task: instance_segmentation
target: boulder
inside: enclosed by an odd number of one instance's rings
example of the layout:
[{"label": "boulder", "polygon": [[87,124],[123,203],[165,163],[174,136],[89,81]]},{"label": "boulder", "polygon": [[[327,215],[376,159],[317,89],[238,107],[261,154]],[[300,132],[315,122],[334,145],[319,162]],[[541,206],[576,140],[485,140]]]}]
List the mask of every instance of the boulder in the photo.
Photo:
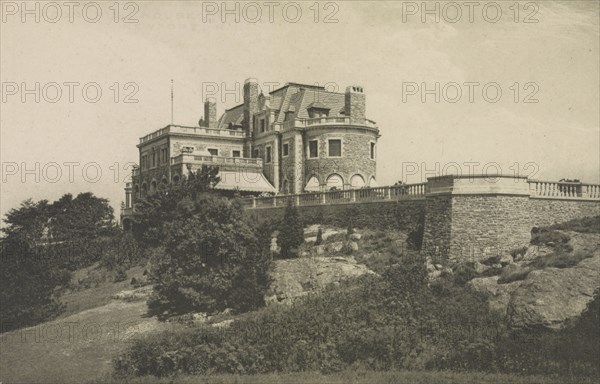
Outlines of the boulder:
[{"label": "boulder", "polygon": [[338,257],[316,257],[308,259],[301,259],[279,260],[275,261],[273,271],[271,272],[272,282],[265,297],[265,301],[270,304],[276,302],[291,303],[295,298],[307,296],[309,294],[321,291],[329,285],[338,283],[345,279],[360,276],[369,273],[374,273],[365,266],[361,264],[357,264],[353,258]]},{"label": "boulder", "polygon": [[362,235],[358,233],[354,233],[349,236],[350,240],[359,241],[362,237]]},{"label": "boulder", "polygon": [[348,246],[351,251],[354,252],[358,251],[359,249],[358,243],[354,241],[350,241],[352,242],[349,242]]},{"label": "boulder", "polygon": [[326,245],[326,249],[328,252],[337,253],[343,250],[344,244],[342,241],[335,241],[337,242],[333,242]]},{"label": "boulder", "polygon": [[394,255],[399,256],[403,256],[406,250],[407,245],[405,240],[400,239],[394,240],[391,246],[391,250]]},{"label": "boulder", "polygon": [[484,294],[488,299],[489,305],[491,310],[501,316],[505,316],[507,314],[507,310],[512,294],[520,285],[520,281],[504,284],[498,284],[499,276],[491,276],[493,277],[474,278],[467,283],[467,287],[477,292]]},{"label": "boulder", "polygon": [[515,263],[514,262],[513,257],[508,253],[503,253],[500,258],[499,263],[502,266],[504,266]]},{"label": "boulder", "polygon": [[561,328],[568,319],[578,316],[586,307],[588,302],[592,299],[594,291],[600,286],[600,253],[596,252],[594,257],[585,259],[572,268],[548,268],[541,270],[532,271],[513,293],[507,309],[511,326],[516,327],[539,325],[551,328]]},{"label": "boulder", "polygon": [[476,273],[479,274],[480,274],[490,269],[490,267],[477,261],[473,263],[473,267]]}]

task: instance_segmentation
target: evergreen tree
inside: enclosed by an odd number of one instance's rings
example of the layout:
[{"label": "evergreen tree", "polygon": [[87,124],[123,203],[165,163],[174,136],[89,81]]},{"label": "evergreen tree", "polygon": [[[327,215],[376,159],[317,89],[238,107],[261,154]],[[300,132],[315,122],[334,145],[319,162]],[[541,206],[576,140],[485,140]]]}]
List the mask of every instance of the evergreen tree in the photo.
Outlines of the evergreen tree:
[{"label": "evergreen tree", "polygon": [[292,258],[298,256],[298,248],[304,241],[304,234],[303,225],[297,208],[289,202],[285,210],[284,217],[281,223],[277,242],[281,249],[281,255],[285,258]]}]

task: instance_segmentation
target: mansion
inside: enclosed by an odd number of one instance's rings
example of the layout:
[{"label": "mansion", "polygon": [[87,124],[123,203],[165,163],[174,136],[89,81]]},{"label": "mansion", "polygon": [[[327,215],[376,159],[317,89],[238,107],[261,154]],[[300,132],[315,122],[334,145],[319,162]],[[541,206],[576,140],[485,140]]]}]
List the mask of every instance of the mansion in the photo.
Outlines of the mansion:
[{"label": "mansion", "polygon": [[124,215],[131,214],[136,200],[159,189],[163,184],[175,183],[205,165],[218,166],[220,181],[214,188],[223,191],[238,191],[241,195],[280,194],[299,194],[305,192],[375,186],[377,141],[380,136],[376,123],[366,118],[366,97],[361,86],[348,86],[344,93],[327,91],[323,86],[289,83],[265,95],[259,91],[259,83],[254,79],[246,79],[243,89],[243,103],[227,110],[218,119],[216,102],[209,98],[204,105],[204,116],[196,127],[169,125],[139,138],[139,166],[133,170],[131,183],[127,183]]}]

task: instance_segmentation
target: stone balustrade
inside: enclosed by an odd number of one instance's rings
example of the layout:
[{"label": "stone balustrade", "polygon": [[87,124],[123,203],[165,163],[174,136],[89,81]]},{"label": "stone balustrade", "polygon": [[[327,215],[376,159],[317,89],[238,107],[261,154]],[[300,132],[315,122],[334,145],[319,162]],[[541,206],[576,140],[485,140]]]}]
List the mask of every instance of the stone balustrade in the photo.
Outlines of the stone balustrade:
[{"label": "stone balustrade", "polygon": [[555,199],[591,201],[600,201],[600,184],[594,184],[567,182],[552,182],[533,180],[528,180],[524,177],[478,175],[471,177],[462,177],[447,176],[431,178],[427,183],[408,184],[367,188],[312,192],[295,195],[280,195],[245,199],[242,204],[248,208],[268,208],[285,206],[289,202],[297,206],[310,206],[328,204],[337,204],[356,203],[376,201],[395,201],[407,199],[422,199],[426,197],[442,194],[463,195],[517,195],[528,196],[534,199]]},{"label": "stone balustrade", "polygon": [[394,201],[408,199],[421,199],[425,198],[426,192],[426,183],[419,183],[417,184],[409,184],[367,188],[336,190],[331,191],[309,192],[302,194],[281,195],[243,199],[242,204],[248,208],[263,208],[282,207],[290,203],[297,206],[310,206],[328,204],[341,204],[380,201]]},{"label": "stone balustrade", "polygon": [[245,137],[245,133],[240,130],[218,129],[203,127],[189,127],[174,125],[171,125],[157,130],[145,136],[140,138],[140,144],[142,144],[149,141],[168,134],[169,133],[174,133],[196,135],[202,135],[226,137],[237,137],[241,138]]},{"label": "stone balustrade", "polygon": [[529,180],[530,194],[532,198],[577,199],[585,200],[586,199],[596,200],[600,199],[600,185],[574,182],[553,182],[547,181]]}]

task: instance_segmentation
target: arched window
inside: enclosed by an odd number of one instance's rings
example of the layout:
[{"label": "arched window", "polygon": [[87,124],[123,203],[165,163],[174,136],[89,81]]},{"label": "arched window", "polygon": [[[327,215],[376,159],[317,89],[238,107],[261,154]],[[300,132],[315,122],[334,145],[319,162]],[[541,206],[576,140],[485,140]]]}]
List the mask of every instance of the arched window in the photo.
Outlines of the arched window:
[{"label": "arched window", "polygon": [[150,191],[151,193],[155,193],[157,189],[157,183],[154,179],[151,183],[150,187]]},{"label": "arched window", "polygon": [[356,174],[352,176],[351,181],[351,186],[354,188],[361,188],[365,186],[365,181],[363,177],[359,174]]},{"label": "arched window", "polygon": [[173,183],[178,184],[180,181],[180,176],[177,174],[175,174],[172,179],[173,181]]},{"label": "arched window", "polygon": [[312,192],[316,192],[320,190],[320,185],[319,181],[315,176],[311,176],[306,185],[304,189],[306,191]]},{"label": "arched window", "polygon": [[331,174],[327,179],[327,184],[326,182],[327,190],[331,190],[333,188],[340,190],[338,189],[343,189],[344,187],[344,183],[343,179],[340,175],[336,174]]},{"label": "arched window", "polygon": [[146,196],[148,192],[148,186],[146,182],[145,181],[142,185],[142,196]]}]

